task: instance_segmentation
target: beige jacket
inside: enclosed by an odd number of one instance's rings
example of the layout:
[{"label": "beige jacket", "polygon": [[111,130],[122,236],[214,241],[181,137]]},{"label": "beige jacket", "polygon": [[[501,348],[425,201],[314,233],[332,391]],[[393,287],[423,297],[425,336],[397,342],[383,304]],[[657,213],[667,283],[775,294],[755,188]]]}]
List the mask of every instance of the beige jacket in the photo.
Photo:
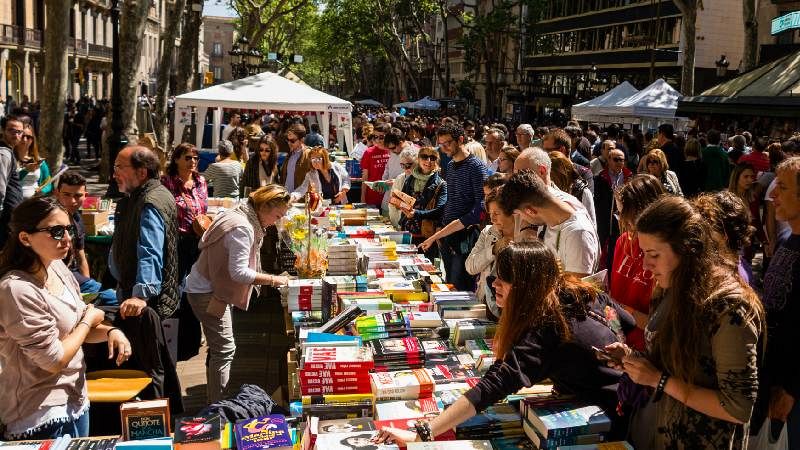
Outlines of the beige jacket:
[{"label": "beige jacket", "polygon": [[0,418],[7,426],[9,432],[16,433],[15,424],[35,414],[39,409],[56,406],[70,405],[78,409],[87,399],[84,356],[80,348],[65,368],[54,374],[49,371],[55,369],[64,352],[61,340],[72,332],[83,316],[87,306],[81,301],[78,284],[62,261],[54,261],[50,268],[59,276],[66,288],[72,290],[76,301],[69,302],[53,296],[31,274],[20,271],[11,271],[0,279],[0,363],[0,384],[2,391],[0,403]]}]

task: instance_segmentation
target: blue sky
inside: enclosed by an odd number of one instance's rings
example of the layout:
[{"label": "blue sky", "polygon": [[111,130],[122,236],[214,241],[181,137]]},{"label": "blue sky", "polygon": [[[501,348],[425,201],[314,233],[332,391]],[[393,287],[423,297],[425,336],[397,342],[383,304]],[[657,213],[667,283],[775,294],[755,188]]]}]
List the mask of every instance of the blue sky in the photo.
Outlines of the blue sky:
[{"label": "blue sky", "polygon": [[236,17],[235,11],[228,6],[226,1],[222,0],[205,0],[203,14],[209,16]]}]

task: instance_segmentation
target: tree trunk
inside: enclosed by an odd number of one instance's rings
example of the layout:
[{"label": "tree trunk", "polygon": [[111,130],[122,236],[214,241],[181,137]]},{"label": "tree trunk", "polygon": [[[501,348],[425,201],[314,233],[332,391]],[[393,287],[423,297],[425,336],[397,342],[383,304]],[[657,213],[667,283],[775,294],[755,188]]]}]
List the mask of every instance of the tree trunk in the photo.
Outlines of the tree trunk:
[{"label": "tree trunk", "polygon": [[742,62],[742,71],[748,71],[753,69],[757,66],[758,60],[758,23],[757,18],[758,0],[743,0],[743,16],[745,36],[744,43],[744,48]]},{"label": "tree trunk", "polygon": [[675,5],[678,7],[682,14],[682,21],[681,38],[684,44],[683,54],[684,56],[682,68],[681,83],[681,94],[688,96],[694,95],[695,55],[696,24],[697,12],[699,6],[697,1],[691,0],[674,0]]},{"label": "tree trunk", "polygon": [[122,9],[120,19],[119,45],[120,55],[120,60],[125,62],[121,65],[120,78],[121,94],[123,109],[123,115],[124,133],[128,135],[130,142],[135,142],[136,136],[135,114],[137,105],[136,86],[137,82],[136,78],[140,63],[143,38],[150,5],[150,0],[131,0],[122,2]]},{"label": "tree trunk", "polygon": [[[178,69],[174,90],[175,94],[181,94],[193,90],[194,79],[196,75],[194,73],[194,56],[199,43],[196,37],[185,45],[182,43],[178,60]],[[199,13],[192,11],[187,12],[188,16],[184,23],[184,36],[199,36],[200,28],[202,21],[202,9]]]},{"label": "tree trunk", "polygon": [[444,76],[445,82],[443,86],[444,93],[444,97],[450,97],[450,88],[451,74],[449,50],[448,20],[449,14],[447,10],[447,3],[440,2],[440,14],[444,25],[443,40],[443,50],[445,70],[445,74]]},{"label": "tree trunk", "polygon": [[[170,147],[168,127],[167,106],[169,91],[169,82],[173,67],[174,44],[186,4],[186,0],[176,0],[172,8],[167,4],[167,11],[166,26],[161,36],[162,50],[159,67],[155,105],[155,133],[157,142],[164,152],[168,152]],[[199,40],[197,35],[183,34],[181,41],[181,46],[186,45],[193,40]]]},{"label": "tree trunk", "polygon": [[44,91],[41,96],[40,130],[48,130],[39,135],[40,148],[47,156],[47,164],[53,174],[57,173],[62,164],[64,150],[62,137],[64,121],[64,107],[69,82],[67,48],[69,37],[69,20],[71,3],[60,0],[47,0],[45,6],[48,29],[44,36]]}]

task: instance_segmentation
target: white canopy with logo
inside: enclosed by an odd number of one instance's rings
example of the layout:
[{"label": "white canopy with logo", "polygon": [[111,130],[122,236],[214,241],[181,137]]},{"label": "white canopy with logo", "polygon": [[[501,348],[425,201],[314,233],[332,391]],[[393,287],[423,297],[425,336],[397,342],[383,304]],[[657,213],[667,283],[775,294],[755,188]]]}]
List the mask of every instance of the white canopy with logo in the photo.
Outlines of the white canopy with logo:
[{"label": "white canopy with logo", "polygon": [[[351,116],[352,104],[347,101],[314,89],[307,85],[298,83],[271,72],[266,72],[184,94],[176,97],[175,104],[175,131],[173,144],[179,143],[190,114],[191,108],[196,107],[197,118],[204,118],[209,108],[213,108],[212,148],[217,148],[223,108],[283,111],[312,112],[316,113],[321,132],[327,144],[329,136],[329,126],[332,122],[341,132],[337,133],[343,139],[348,150],[353,148],[353,137]],[[201,148],[203,126],[198,126],[195,138],[196,146]]]}]

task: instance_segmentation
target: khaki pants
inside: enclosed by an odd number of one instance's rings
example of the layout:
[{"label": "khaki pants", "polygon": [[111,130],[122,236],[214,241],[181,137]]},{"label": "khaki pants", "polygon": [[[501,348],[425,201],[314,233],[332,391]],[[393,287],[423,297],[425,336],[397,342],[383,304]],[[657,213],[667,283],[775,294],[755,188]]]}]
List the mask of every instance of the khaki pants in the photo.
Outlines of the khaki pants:
[{"label": "khaki pants", "polygon": [[215,316],[207,312],[208,305],[212,298],[212,293],[202,294],[187,293],[188,301],[195,315],[200,322],[209,348],[209,360],[207,370],[207,402],[212,403],[221,400],[230,378],[230,371],[236,348],[232,328],[231,306],[227,306],[221,318]]}]

